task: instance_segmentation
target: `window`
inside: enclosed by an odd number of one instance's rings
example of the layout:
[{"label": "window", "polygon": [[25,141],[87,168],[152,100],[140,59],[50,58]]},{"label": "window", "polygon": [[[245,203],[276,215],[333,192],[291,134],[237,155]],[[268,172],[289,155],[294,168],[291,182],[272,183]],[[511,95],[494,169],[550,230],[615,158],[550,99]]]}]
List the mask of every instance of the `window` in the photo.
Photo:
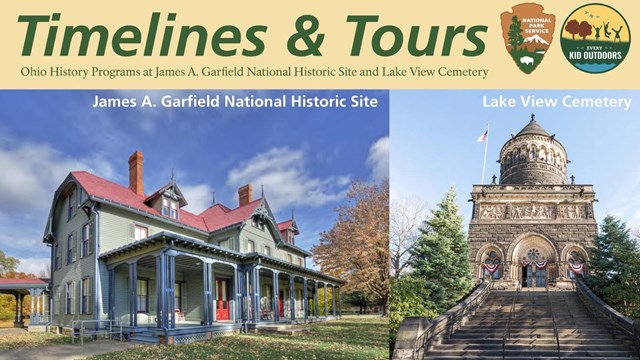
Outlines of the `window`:
[{"label": "window", "polygon": [[163,197],[162,202],[162,215],[167,216],[174,219],[178,219],[179,212],[178,211],[179,207],[178,206],[178,202],[172,199],[165,197]]},{"label": "window", "polygon": [[70,220],[73,216],[75,213],[75,191],[73,192],[71,192],[68,197],[68,220]]},{"label": "window", "polygon": [[167,216],[169,216],[170,211],[169,210],[169,199],[163,197],[162,202],[162,215]]},{"label": "window", "polygon": [[148,312],[148,299],[149,301],[148,292],[148,279],[137,279],[137,312],[144,313]]},{"label": "window", "polygon": [[73,283],[67,283],[65,287],[65,314],[72,314],[72,304],[73,294],[72,296],[73,288]]},{"label": "window", "polygon": [[81,284],[81,313],[84,314],[89,314],[91,313],[90,308],[90,297],[91,299],[90,292],[90,279],[88,276],[87,278],[83,278]]},{"label": "window", "polygon": [[248,240],[247,247],[247,252],[252,253],[250,252],[255,252],[255,242],[252,240]]},{"label": "window", "polygon": [[73,251],[73,234],[69,234],[67,240],[67,254],[66,265],[70,265],[72,263]]},{"label": "window", "polygon": [[501,260],[498,255],[495,251],[490,251],[488,258],[485,259],[483,266],[484,271],[483,272],[484,276],[492,279],[493,280],[499,280],[501,276],[500,265]]},{"label": "window", "polygon": [[175,201],[170,201],[171,208],[170,209],[170,217],[174,219],[178,219],[178,203]]},{"label": "window", "polygon": [[136,240],[140,240],[145,238],[148,237],[148,227],[136,224],[135,227],[134,239]]},{"label": "window", "polygon": [[59,270],[61,266],[60,259],[60,251],[59,244],[56,242],[54,249],[55,255],[54,266],[57,271],[58,268]]},{"label": "window", "polygon": [[184,312],[184,310],[182,300],[182,282],[176,282],[174,285],[174,301],[175,309]]},{"label": "window", "polygon": [[258,216],[254,216],[253,218],[252,216],[252,226],[261,230],[264,230],[265,228],[264,221],[260,220]]},{"label": "window", "polygon": [[569,255],[567,263],[568,265],[567,276],[572,280],[576,278],[576,274],[584,275],[584,261],[581,255],[576,251],[572,251]]},{"label": "window", "polygon": [[268,246],[264,246],[264,252],[266,255],[271,256],[271,248]]},{"label": "window", "polygon": [[88,223],[83,225],[82,231],[82,235],[81,248],[82,257],[89,255],[89,245],[90,231],[90,227]]},{"label": "window", "polygon": [[287,254],[287,260],[289,263],[293,263],[293,259],[291,254]]},{"label": "window", "polygon": [[297,257],[297,262],[299,266],[303,266],[303,259],[301,257]]}]

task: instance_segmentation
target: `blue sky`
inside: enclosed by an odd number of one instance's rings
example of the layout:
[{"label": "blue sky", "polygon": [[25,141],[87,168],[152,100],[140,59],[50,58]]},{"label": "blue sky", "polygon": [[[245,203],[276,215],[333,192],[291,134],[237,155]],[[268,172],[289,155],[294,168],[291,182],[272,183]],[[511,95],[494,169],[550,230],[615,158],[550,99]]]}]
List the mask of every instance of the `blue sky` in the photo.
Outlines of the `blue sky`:
[{"label": "blue sky", "polygon": [[[575,175],[577,184],[593,184],[596,194],[595,214],[598,221],[608,214],[617,216],[633,228],[640,227],[640,156],[638,137],[640,133],[640,91],[591,91],[566,90],[558,91],[467,90],[434,91],[392,91],[390,97],[390,178],[392,199],[418,199],[432,209],[440,200],[452,184],[456,187],[461,211],[467,225],[471,215],[470,193],[473,185],[481,182],[485,143],[475,142],[490,123],[490,129],[485,183],[491,182],[491,175],[499,176],[499,165],[496,161],[501,147],[510,138],[510,134],[519,132],[529,121],[532,112],[541,126],[563,144],[569,156],[568,175]],[[632,98],[631,107],[627,110],[612,108],[567,108],[562,106],[530,108],[520,104],[520,97],[530,95],[540,98],[561,98],[568,96],[583,98]],[[517,105],[513,108],[487,108],[483,106],[483,96],[496,97],[500,95],[517,98]]]},{"label": "blue sky", "polygon": [[[86,170],[123,185],[128,185],[128,156],[136,150],[141,150],[145,158],[144,172],[145,192],[150,193],[168,182],[174,169],[177,181],[189,204],[187,210],[197,213],[210,205],[213,190],[217,201],[232,207],[237,206],[237,187],[252,182],[255,197],[259,197],[261,184],[278,221],[290,218],[292,208],[301,231],[296,244],[308,250],[317,242],[321,231],[329,230],[335,219],[334,209],[343,199],[351,179],[377,180],[388,174],[389,157],[388,91],[164,91],[0,91],[0,236],[0,250],[21,260],[20,270],[38,274],[49,262],[49,249],[41,243],[44,226],[54,191],[70,170]],[[94,97],[142,97],[149,94],[154,100],[166,94],[177,96],[213,94],[253,95],[263,97],[296,94],[326,97],[362,94],[379,99],[378,108],[319,109],[315,108],[244,109],[216,108],[175,109],[163,108],[92,108]]]}]

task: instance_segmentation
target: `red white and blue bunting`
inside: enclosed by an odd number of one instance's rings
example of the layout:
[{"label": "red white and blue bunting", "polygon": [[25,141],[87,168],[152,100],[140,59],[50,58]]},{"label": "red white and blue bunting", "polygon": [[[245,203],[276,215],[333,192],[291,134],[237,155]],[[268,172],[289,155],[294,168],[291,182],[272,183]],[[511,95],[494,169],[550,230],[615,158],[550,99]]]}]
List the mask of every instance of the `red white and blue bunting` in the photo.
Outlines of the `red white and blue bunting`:
[{"label": "red white and blue bunting", "polygon": [[539,269],[541,269],[545,268],[548,262],[546,261],[536,261],[534,262],[536,266]]},{"label": "red white and blue bunting", "polygon": [[521,261],[522,266],[526,267],[531,265],[535,265],[538,269],[542,269],[545,268],[548,263],[548,261],[530,261],[525,260]]},{"label": "red white and blue bunting", "polygon": [[491,273],[493,273],[498,270],[499,264],[500,263],[496,264],[489,264],[485,263],[484,265],[483,263],[484,268]]},{"label": "red white and blue bunting", "polygon": [[572,264],[570,263],[568,264],[571,270],[575,273],[581,273],[584,267],[584,264],[582,263],[576,264]]}]

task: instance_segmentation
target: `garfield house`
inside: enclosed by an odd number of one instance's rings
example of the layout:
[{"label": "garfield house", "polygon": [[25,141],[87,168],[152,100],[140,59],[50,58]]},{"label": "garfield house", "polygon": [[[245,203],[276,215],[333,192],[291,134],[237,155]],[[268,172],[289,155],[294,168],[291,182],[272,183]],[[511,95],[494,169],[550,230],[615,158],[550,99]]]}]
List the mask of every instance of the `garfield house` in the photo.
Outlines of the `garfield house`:
[{"label": "garfield house", "polygon": [[306,258],[312,254],[294,244],[299,231],[294,218],[277,223],[264,195],[254,200],[251,185],[245,185],[238,190],[239,204],[234,208],[216,203],[197,215],[182,209],[188,204],[175,179],[149,195],[145,193],[143,178],[143,154],[137,150],[129,159],[129,187],[123,186],[84,171],[72,171],[55,192],[43,240],[51,249],[52,277],[51,290],[51,325],[63,331],[81,326],[104,326],[119,321],[124,325],[124,333],[133,340],[170,344],[206,339],[226,332],[251,329],[273,323],[295,323],[330,319],[340,315],[340,288],[344,281],[308,268]]}]

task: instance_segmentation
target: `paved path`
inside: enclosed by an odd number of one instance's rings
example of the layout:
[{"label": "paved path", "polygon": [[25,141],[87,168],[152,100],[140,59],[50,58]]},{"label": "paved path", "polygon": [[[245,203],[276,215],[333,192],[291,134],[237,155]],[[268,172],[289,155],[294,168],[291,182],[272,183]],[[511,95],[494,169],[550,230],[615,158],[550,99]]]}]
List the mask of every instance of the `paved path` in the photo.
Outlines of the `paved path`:
[{"label": "paved path", "polygon": [[57,359],[82,359],[88,356],[96,355],[123,350],[137,345],[128,342],[124,342],[105,340],[99,340],[87,342],[82,346],[79,344],[55,345],[32,348],[3,351],[0,352],[0,360],[8,360]]}]

